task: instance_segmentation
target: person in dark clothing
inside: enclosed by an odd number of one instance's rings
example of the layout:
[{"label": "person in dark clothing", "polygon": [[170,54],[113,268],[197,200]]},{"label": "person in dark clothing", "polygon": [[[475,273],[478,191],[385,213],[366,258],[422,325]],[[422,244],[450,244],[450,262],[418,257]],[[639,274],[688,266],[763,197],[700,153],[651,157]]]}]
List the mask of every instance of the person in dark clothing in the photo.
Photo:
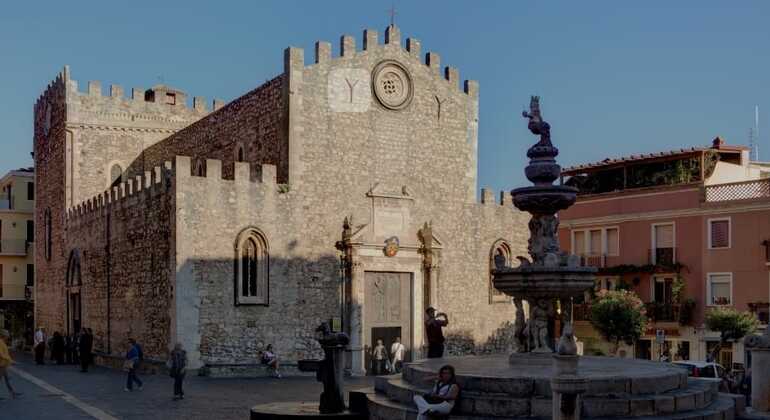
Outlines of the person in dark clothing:
[{"label": "person in dark clothing", "polygon": [[184,399],[183,382],[186,374],[187,358],[186,352],[183,348],[181,343],[177,343],[174,349],[170,354],[168,363],[170,376],[174,378],[174,400],[179,399]]},{"label": "person in dark clothing", "polygon": [[76,331],[78,332],[73,333],[71,337],[72,347],[72,363],[76,365],[80,364],[79,353],[79,347],[80,331]]},{"label": "person in dark clothing", "polygon": [[444,313],[437,313],[433,307],[429,307],[426,312],[428,318],[425,323],[426,332],[428,343],[428,358],[442,358],[444,351],[444,343],[445,339],[443,333],[442,328],[448,325],[448,316]]},{"label": "person in dark clothing", "polygon": [[79,354],[80,360],[81,372],[88,372],[88,367],[91,361],[91,355],[93,342],[93,338],[88,329],[83,328],[80,335],[79,340]]},{"label": "person in dark clothing", "polygon": [[54,334],[52,342],[52,346],[51,355],[52,359],[56,361],[57,364],[64,364],[65,348],[65,341],[63,336],[57,331]]},{"label": "person in dark clothing", "polygon": [[751,380],[752,382],[751,374],[751,370],[749,367],[746,371],[740,383],[739,388],[740,393],[744,395],[746,399],[746,407],[751,406]]},{"label": "person in dark clothing", "polygon": [[66,335],[64,338],[64,359],[66,364],[72,364],[73,362],[73,356],[72,358],[73,350],[73,344],[72,335]]}]

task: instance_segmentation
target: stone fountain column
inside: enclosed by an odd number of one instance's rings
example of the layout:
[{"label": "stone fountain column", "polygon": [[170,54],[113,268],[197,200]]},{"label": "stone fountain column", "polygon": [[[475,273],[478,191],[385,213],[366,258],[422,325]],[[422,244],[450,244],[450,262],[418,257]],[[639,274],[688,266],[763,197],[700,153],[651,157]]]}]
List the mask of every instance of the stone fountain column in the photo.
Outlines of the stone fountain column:
[{"label": "stone fountain column", "polygon": [[[528,127],[533,134],[540,136],[540,140],[528,150],[529,164],[525,169],[526,177],[535,185],[512,190],[514,206],[533,215],[529,223],[530,236],[528,249],[530,258],[518,257],[522,264],[517,268],[505,268],[493,271],[493,282],[497,289],[513,297],[519,310],[521,300],[528,300],[530,310],[529,319],[525,329],[528,343],[518,345],[517,349],[528,348],[531,353],[553,354],[554,350],[550,343],[551,337],[547,327],[556,317],[553,302],[559,301],[565,314],[562,334],[557,347],[559,353],[553,356],[554,375],[551,381],[553,396],[552,418],[562,420],[580,419],[580,396],[587,388],[586,379],[579,376],[579,359],[571,323],[571,300],[594,286],[596,267],[581,267],[579,257],[562,252],[559,247],[557,234],[559,222],[557,212],[569,208],[576,200],[578,190],[572,187],[552,184],[560,177],[561,169],[555,159],[559,151],[551,142],[549,124],[542,119],[538,97],[532,96],[529,112],[524,112],[524,117],[529,119]],[[512,365],[518,362],[519,358],[515,352],[510,358]],[[516,337],[524,337],[523,331],[517,331]],[[521,327],[521,321],[514,324]],[[524,311],[517,310],[517,315]]]}]

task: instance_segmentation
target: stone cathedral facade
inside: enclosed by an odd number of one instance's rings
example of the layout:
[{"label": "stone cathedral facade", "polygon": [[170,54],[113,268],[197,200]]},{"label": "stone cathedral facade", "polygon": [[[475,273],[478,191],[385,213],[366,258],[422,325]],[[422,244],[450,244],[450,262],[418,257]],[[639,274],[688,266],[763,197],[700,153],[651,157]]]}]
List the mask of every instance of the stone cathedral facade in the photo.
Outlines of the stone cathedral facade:
[{"label": "stone cathedral facade", "polygon": [[350,362],[352,372],[363,375],[370,366],[367,351],[377,339],[402,338],[411,359],[420,358],[424,350],[423,313],[427,304],[449,314],[448,348],[451,353],[506,351],[514,307],[490,286],[490,266],[526,252],[527,216],[512,208],[509,195],[483,191],[477,200],[478,83],[468,80],[461,86],[457,69],[441,67],[438,53],[421,54],[419,41],[411,38],[402,43],[397,26],[388,26],[382,43],[374,30],[364,30],[362,49],[351,36],[342,36],[338,56],[327,42],[317,42],[309,65],[301,48],[285,49],[283,73],[229,103],[214,100],[212,110],[197,96],[189,107],[186,93],[163,85],[126,92],[116,84],[103,91],[98,81],[81,88],[65,67],[35,103],[34,149],[38,190],[36,212],[36,322],[50,331],[72,332],[84,326],[94,330],[96,349],[107,356],[123,354],[128,336],[143,342],[148,358],[162,360],[174,342],[184,343],[194,367],[213,370],[255,365],[258,350],[271,342],[286,363],[313,356],[318,350],[312,333],[319,322],[337,318],[351,337]]}]

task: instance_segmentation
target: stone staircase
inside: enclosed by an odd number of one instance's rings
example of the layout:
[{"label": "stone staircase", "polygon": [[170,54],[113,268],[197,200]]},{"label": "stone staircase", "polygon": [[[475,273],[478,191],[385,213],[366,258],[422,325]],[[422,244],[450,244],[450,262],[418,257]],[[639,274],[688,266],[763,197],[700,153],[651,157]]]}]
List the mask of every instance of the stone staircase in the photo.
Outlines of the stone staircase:
[{"label": "stone staircase", "polygon": [[[645,392],[640,393],[624,392],[601,392],[601,386],[589,388],[589,394],[584,397],[582,403],[583,417],[593,419],[633,419],[637,420],[662,419],[735,420],[737,411],[742,412],[742,405],[736,404],[738,397],[718,393],[717,383],[696,379],[688,379],[675,386],[662,387],[662,392]],[[550,387],[543,386],[525,387],[510,386],[512,382],[506,382],[507,386],[500,386],[502,382],[489,378],[466,378],[460,398],[451,418],[464,420],[537,419],[551,419]],[[411,420],[416,418],[416,409],[413,403],[413,397],[428,392],[428,383],[413,380],[420,376],[408,370],[402,375],[387,376],[376,378],[374,392],[367,394],[367,404],[370,420]],[[491,391],[490,381],[498,385],[497,392]],[[592,389],[599,392],[590,393]]]}]

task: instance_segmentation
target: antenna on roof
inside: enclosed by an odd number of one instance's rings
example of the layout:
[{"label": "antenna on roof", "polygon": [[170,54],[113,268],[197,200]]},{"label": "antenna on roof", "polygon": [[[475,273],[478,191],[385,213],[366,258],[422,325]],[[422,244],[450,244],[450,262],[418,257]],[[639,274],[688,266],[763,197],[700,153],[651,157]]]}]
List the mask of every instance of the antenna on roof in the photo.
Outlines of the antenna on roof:
[{"label": "antenna on roof", "polygon": [[750,160],[755,161],[759,161],[759,106],[755,105],[754,125],[749,131],[749,138]]}]

